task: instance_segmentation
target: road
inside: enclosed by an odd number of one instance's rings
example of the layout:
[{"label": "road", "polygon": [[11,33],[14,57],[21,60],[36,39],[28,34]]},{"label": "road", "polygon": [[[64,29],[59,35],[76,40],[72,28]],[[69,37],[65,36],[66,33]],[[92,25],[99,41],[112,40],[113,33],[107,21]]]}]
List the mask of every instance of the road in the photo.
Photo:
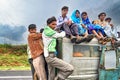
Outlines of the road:
[{"label": "road", "polygon": [[[0,80],[32,80],[31,72],[30,71],[0,71]],[[71,78],[70,79],[66,79],[66,80],[80,80],[79,78],[81,78],[82,76],[75,76],[73,77],[71,76]],[[94,76],[94,75],[91,75],[89,76],[90,77],[90,76]],[[88,77],[86,76],[86,77]],[[86,80],[84,79],[84,80]],[[82,80],[82,79],[81,79]],[[87,80],[88,80],[88,79]]]},{"label": "road", "polygon": [[31,72],[29,71],[0,71],[0,80],[32,80]]}]

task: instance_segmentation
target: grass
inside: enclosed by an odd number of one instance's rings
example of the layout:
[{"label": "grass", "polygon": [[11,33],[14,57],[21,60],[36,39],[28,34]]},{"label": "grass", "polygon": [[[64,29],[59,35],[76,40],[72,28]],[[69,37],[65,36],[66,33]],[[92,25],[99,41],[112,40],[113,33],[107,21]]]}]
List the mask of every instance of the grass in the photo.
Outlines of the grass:
[{"label": "grass", "polygon": [[25,45],[16,45],[4,44],[0,44],[0,70],[30,70],[29,64],[28,61],[28,57],[26,51],[27,46]]}]

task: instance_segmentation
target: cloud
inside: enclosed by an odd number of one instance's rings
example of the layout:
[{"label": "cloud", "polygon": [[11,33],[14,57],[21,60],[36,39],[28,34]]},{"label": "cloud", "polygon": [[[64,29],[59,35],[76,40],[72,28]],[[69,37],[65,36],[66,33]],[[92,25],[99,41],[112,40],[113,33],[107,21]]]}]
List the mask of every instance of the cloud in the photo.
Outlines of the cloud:
[{"label": "cloud", "polygon": [[2,37],[6,38],[10,40],[16,41],[20,41],[24,39],[23,36],[23,35],[26,31],[26,30],[25,26],[16,26],[4,25],[0,24],[0,31],[1,29],[0,33],[0,37]]},{"label": "cloud", "polygon": [[115,4],[111,6],[107,9],[106,10],[108,14],[108,16],[112,17],[112,19],[113,19],[115,24],[118,25],[120,25],[120,1],[118,0],[116,1],[118,2],[113,3]]},{"label": "cloud", "polygon": [[[69,7],[69,11],[68,15],[69,17],[74,10],[74,9],[78,9],[81,11],[79,12],[86,11],[87,11],[90,19],[92,20],[90,21],[97,19],[97,15],[101,12],[107,12],[108,16],[113,18],[114,24],[120,25],[119,21],[120,19],[120,13],[119,15],[120,9],[120,1],[118,0],[110,0],[112,1],[106,0],[100,0],[102,1],[94,0],[87,0],[89,1],[81,0],[0,0],[0,34],[0,38],[1,36],[11,40],[18,41],[18,42],[22,39],[24,39],[24,41],[22,41],[27,43],[27,38],[26,40],[27,34],[26,27],[24,26],[27,26],[32,23],[36,24],[39,30],[42,26],[43,28],[46,24],[46,19],[49,17],[54,16],[58,17],[61,13],[61,7],[63,6],[67,6]],[[20,25],[25,25],[23,26],[18,26]],[[10,34],[7,34],[8,33]]]},{"label": "cloud", "polygon": [[23,25],[24,21],[25,21],[24,16],[24,10],[25,4],[23,0],[0,0],[0,23],[3,24],[16,25],[20,24],[18,25]]}]

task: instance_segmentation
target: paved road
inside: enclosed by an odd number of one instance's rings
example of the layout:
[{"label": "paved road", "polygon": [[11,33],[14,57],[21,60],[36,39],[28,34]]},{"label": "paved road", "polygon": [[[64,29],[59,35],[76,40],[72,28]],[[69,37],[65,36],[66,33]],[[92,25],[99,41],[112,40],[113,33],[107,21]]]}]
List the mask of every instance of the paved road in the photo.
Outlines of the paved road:
[{"label": "paved road", "polygon": [[[32,80],[31,72],[29,71],[0,71],[0,80]],[[72,80],[80,80],[76,77],[77,78],[72,77],[75,79],[69,79]],[[80,77],[79,75],[78,77]],[[68,78],[67,80],[69,80]],[[85,79],[84,78],[84,80],[85,80]],[[87,80],[88,80],[88,79],[87,78]],[[90,80],[91,80],[91,79],[90,78]],[[120,79],[119,78],[119,80],[120,80]]]},{"label": "paved road", "polygon": [[[31,72],[29,71],[0,71],[0,80],[32,80]],[[65,79],[68,80],[81,80],[79,78],[83,79],[81,77],[83,76],[76,76],[72,77],[71,75],[70,79]],[[91,75],[89,77],[93,76],[95,75]],[[87,77],[87,76],[86,75],[86,77]],[[84,80],[85,80],[85,79],[84,78]],[[87,78],[87,80],[88,80],[88,79]]]},{"label": "paved road", "polygon": [[29,71],[0,71],[0,80],[32,80],[31,72]]}]

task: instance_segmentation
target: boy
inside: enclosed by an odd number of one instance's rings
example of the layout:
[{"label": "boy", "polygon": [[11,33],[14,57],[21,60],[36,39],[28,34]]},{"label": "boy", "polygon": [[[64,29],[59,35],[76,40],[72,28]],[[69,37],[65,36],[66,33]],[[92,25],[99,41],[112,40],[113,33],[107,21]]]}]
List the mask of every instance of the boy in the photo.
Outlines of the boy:
[{"label": "boy", "polygon": [[30,49],[32,60],[33,58],[33,65],[35,69],[35,73],[36,72],[39,79],[40,80],[46,80],[45,65],[43,64],[45,64],[43,56],[43,47],[39,44],[41,44],[40,39],[42,38],[42,34],[41,33],[37,33],[36,30],[36,25],[34,24],[30,24],[28,28],[29,32],[28,39],[28,45]]},{"label": "boy", "polygon": [[94,24],[98,27],[96,28],[99,29],[102,34],[101,33],[101,37],[103,34],[103,39],[102,37],[99,41],[99,43],[105,44],[110,41],[112,40],[110,38],[106,38],[105,29],[105,28],[107,25],[106,20],[105,22],[106,14],[107,13],[103,12],[98,15],[98,20],[96,20],[92,23]]},{"label": "boy", "polygon": [[[72,75],[73,70],[73,66],[67,63],[62,60],[57,58],[55,54],[56,50],[55,48],[56,46],[56,39],[59,37],[63,37],[65,36],[65,32],[58,33],[55,31],[53,30],[55,29],[57,24],[56,21],[57,21],[55,17],[52,17],[47,20],[47,25],[44,29],[42,36],[43,38],[44,50],[44,54],[46,61],[48,65],[49,75],[49,80],[65,80],[71,73]],[[54,68],[56,68],[60,71],[56,74],[58,75],[55,77],[55,72]]]},{"label": "boy", "polygon": [[63,6],[65,7],[62,7],[61,11],[62,15],[58,17],[57,22],[57,28],[64,30],[66,33],[66,37],[70,38],[72,43],[73,42],[74,42],[73,36],[77,36],[76,37],[78,40],[80,38],[78,32],[78,26],[76,24],[72,23],[72,22],[67,15],[68,11],[68,7],[67,6]]},{"label": "boy", "polygon": [[98,22],[97,25],[98,23],[101,27],[105,27],[106,25],[105,19],[106,17],[106,13],[104,12],[100,13],[98,16],[98,20],[95,20],[94,23],[95,25],[96,23],[95,22]]},{"label": "boy", "polygon": [[[39,80],[35,71],[33,64],[33,58],[32,60],[30,49],[28,45],[27,48],[28,60],[31,67],[32,76],[33,80]],[[48,69],[46,61],[45,62],[45,67],[47,79],[48,79]],[[42,27],[40,30],[40,33],[42,33],[44,29]],[[41,46],[43,46],[43,43],[41,43]]]},{"label": "boy", "polygon": [[111,20],[113,20],[109,17],[105,19],[106,22],[105,33],[107,36],[107,37],[111,38],[111,42],[113,47],[115,46],[113,45],[117,39],[118,35],[116,30],[113,24],[111,24]]},{"label": "boy", "polygon": [[[111,24],[111,20],[113,20],[109,17],[105,19],[107,25],[106,26],[105,30],[106,34],[108,37],[112,37],[116,39],[117,37],[117,32],[113,24]],[[108,32],[107,33],[107,31],[108,31]]]}]

